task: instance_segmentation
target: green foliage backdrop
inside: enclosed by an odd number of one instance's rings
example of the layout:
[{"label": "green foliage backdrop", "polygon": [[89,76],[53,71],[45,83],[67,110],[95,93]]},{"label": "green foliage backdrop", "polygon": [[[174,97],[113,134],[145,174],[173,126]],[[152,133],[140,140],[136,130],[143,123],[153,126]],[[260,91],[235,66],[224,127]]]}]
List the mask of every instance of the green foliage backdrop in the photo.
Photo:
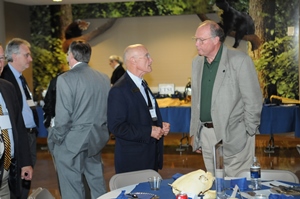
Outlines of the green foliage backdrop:
[{"label": "green foliage backdrop", "polygon": [[[266,22],[275,22],[275,28],[263,30],[273,35],[275,39],[267,42],[263,44],[260,50],[260,59],[254,60],[257,70],[260,74],[261,81],[265,85],[277,82],[278,91],[281,96],[298,99],[299,83],[298,59],[299,43],[298,39],[292,38],[286,36],[286,30],[288,26],[294,26],[298,31],[299,23],[299,0],[293,0],[285,1],[279,0],[274,0],[276,8],[275,16],[267,13],[260,13]],[[53,17],[60,16],[60,12],[54,12],[51,6],[33,6],[30,8],[31,14],[31,28],[33,63],[33,77],[35,93],[35,98],[40,98],[40,92],[47,87],[49,81],[59,73],[66,65],[66,58],[61,48],[61,40],[54,34],[57,30],[60,24],[53,24]],[[213,7],[215,0],[157,0],[155,1],[145,1],[113,3],[89,4],[82,4],[72,5],[72,14],[74,19],[101,18],[110,18],[163,15],[202,14],[214,12]],[[249,0],[227,0],[231,6],[240,11],[248,12],[249,6]]]},{"label": "green foliage backdrop", "polygon": [[273,84],[277,85],[277,91],[279,96],[295,99],[299,99],[298,93],[299,85],[298,81],[299,75],[298,64],[299,56],[298,58],[299,52],[298,53],[299,46],[298,42],[295,42],[293,37],[287,37],[280,38],[275,38],[275,40],[267,42],[263,44],[261,54],[261,58],[255,62],[256,67],[259,72],[260,70],[261,77],[264,81],[266,85]]}]

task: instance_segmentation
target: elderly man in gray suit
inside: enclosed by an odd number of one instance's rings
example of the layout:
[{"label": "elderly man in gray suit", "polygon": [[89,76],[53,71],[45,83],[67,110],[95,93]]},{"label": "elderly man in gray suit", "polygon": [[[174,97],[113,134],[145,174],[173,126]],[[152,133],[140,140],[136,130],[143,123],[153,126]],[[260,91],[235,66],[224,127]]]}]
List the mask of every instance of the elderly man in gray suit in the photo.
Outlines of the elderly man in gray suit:
[{"label": "elderly man in gray suit", "polygon": [[91,48],[89,44],[82,41],[75,41],[70,44],[67,58],[71,70],[59,76],[57,80],[57,88],[56,115],[54,121],[54,126],[50,128],[48,138],[48,143],[50,151],[52,151],[58,174],[61,193],[63,199],[84,198],[85,194],[82,176],[86,178],[90,189],[92,198],[96,198],[105,193],[106,189],[103,173],[103,169],[100,152],[107,142],[109,138],[109,133],[107,127],[107,100],[110,87],[109,77],[89,67],[88,63],[91,55]]},{"label": "elderly man in gray suit", "polygon": [[208,20],[203,22],[197,29],[195,36],[196,47],[199,55],[193,60],[192,67],[192,107],[190,133],[193,150],[199,153],[202,153],[206,169],[214,174],[213,147],[219,140],[223,139],[223,153],[225,172],[225,176],[235,176],[238,171],[245,169],[249,169],[255,154],[255,134],[259,133],[258,129],[260,122],[260,115],[262,107],[263,99],[259,84],[257,74],[253,62],[249,56],[240,51],[227,48],[223,43],[225,38],[223,31],[216,22]]}]

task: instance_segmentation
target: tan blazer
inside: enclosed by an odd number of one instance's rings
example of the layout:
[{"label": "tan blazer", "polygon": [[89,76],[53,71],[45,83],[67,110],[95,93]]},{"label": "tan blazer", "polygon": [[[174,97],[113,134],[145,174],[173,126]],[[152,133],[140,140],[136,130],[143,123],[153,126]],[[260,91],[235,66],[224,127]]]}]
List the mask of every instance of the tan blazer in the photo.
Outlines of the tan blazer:
[{"label": "tan blazer", "polygon": [[[224,154],[229,156],[240,152],[244,147],[247,141],[248,137],[259,133],[260,116],[262,108],[263,99],[256,71],[253,62],[249,56],[242,52],[234,49],[228,49],[224,44],[219,67],[217,72],[212,95],[211,115],[217,140],[223,139],[224,147]],[[192,67],[192,102],[190,132],[190,136],[194,136],[194,150],[200,147],[199,144],[199,140],[201,131],[200,110],[200,104],[201,94],[200,90],[204,61],[204,56],[198,56],[193,60]]]}]

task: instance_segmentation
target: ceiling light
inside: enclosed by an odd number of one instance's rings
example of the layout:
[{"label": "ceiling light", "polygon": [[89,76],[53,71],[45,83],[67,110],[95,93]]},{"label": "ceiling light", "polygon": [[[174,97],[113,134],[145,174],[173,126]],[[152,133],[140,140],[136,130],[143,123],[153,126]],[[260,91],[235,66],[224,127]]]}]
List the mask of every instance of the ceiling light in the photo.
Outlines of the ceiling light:
[{"label": "ceiling light", "polygon": [[63,0],[52,0],[55,2],[61,2]]}]

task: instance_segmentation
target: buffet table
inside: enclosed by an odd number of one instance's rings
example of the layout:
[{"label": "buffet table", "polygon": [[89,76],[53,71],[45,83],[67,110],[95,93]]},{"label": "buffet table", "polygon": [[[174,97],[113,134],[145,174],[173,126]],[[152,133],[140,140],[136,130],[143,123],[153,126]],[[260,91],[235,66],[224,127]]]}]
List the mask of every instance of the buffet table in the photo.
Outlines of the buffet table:
[{"label": "buffet table", "polygon": [[[290,105],[275,106],[273,105],[264,105],[262,109],[261,115],[260,134],[274,134],[290,132],[295,132],[295,137],[300,137],[300,106]],[[160,109],[162,115],[163,121],[171,123],[170,133],[187,133],[189,132],[191,112],[191,106],[171,106],[169,107],[164,107]]]},{"label": "buffet table", "polygon": [[[261,117],[260,132],[262,134],[273,134],[289,132],[295,132],[295,137],[300,137],[300,107],[293,105],[284,105],[280,106],[270,105],[264,105],[262,109]],[[182,102],[178,101],[173,101],[173,106],[159,105],[163,121],[171,123],[170,133],[189,133],[191,113],[191,109],[190,104],[186,104]],[[38,137],[47,137],[48,133],[43,123],[43,111],[41,106],[37,106],[37,110],[39,118],[39,126],[38,130],[39,132]]]},{"label": "buffet table", "polygon": [[187,133],[189,132],[190,124],[191,112],[191,108],[189,107],[184,107],[181,106],[177,107],[172,107],[160,108],[161,115],[164,122],[167,122],[171,124],[170,132],[175,133]]},{"label": "buffet table", "polygon": [[291,105],[283,105],[279,106],[269,105],[264,105],[262,111],[261,116],[260,133],[263,134],[275,134],[289,132],[295,132],[295,137],[300,137],[300,108],[299,106]]}]

